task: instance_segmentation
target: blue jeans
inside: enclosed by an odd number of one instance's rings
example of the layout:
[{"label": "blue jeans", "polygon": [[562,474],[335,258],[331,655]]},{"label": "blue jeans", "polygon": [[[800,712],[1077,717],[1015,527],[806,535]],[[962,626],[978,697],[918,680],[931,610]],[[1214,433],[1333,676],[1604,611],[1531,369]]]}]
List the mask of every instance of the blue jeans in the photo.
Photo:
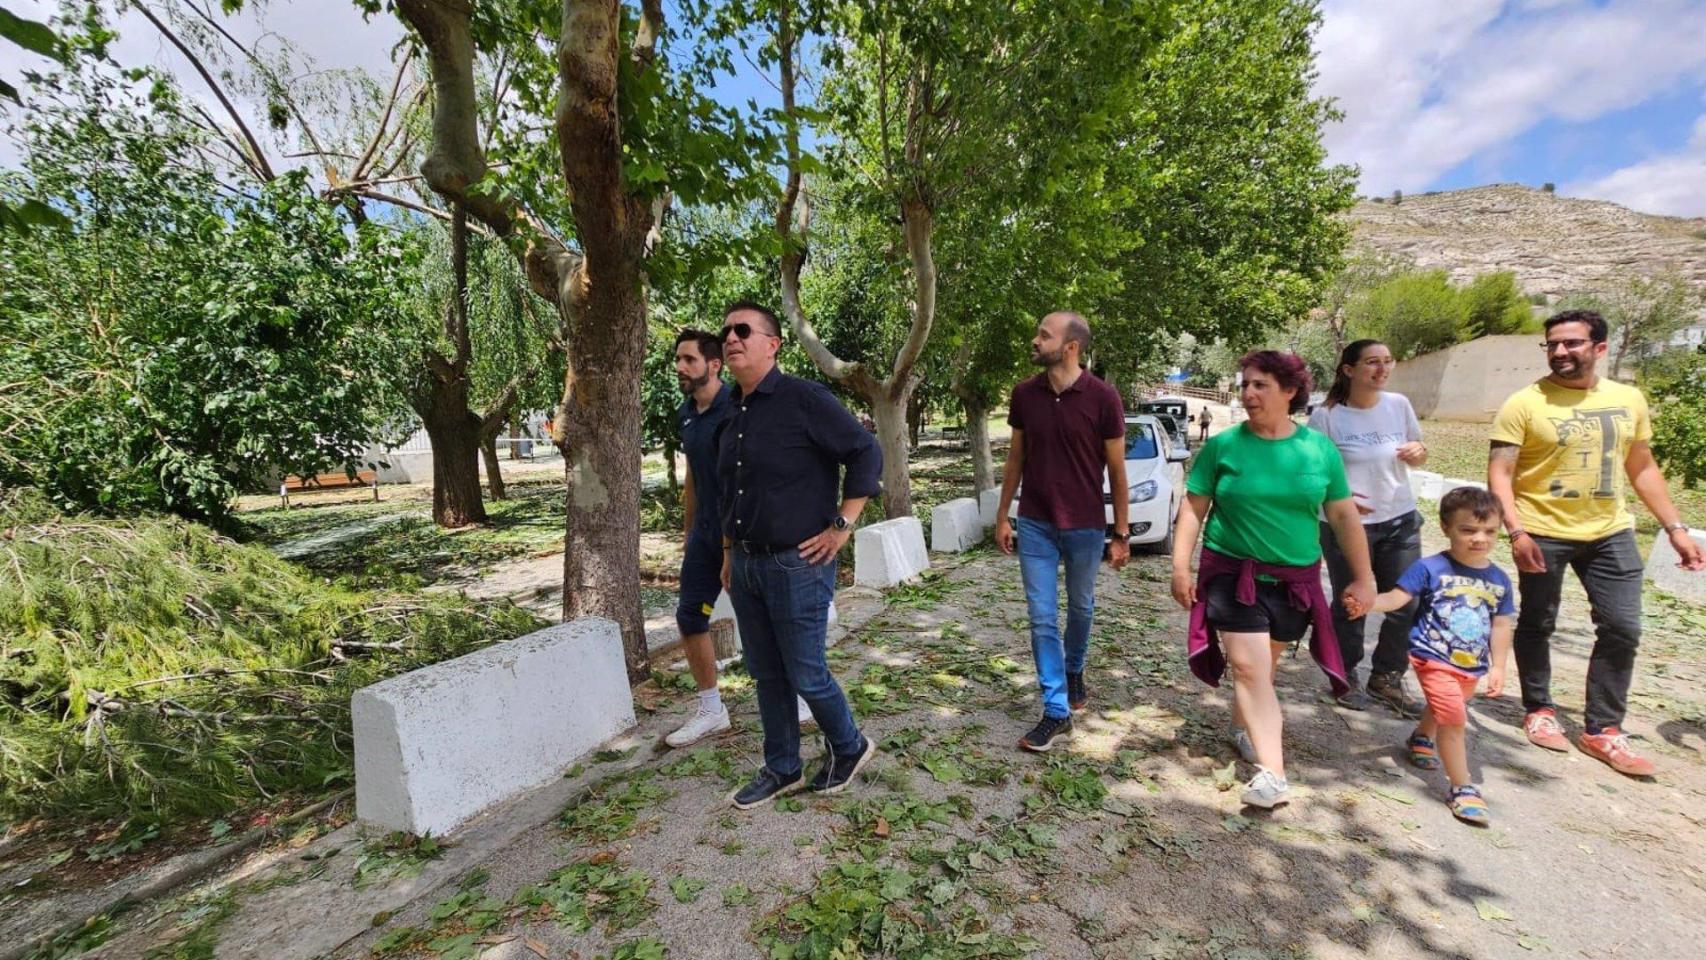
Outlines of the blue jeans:
[{"label": "blue jeans", "polygon": [[[1063,718],[1070,715],[1065,675],[1084,671],[1094,608],[1094,587],[1104,548],[1104,530],[1100,527],[1064,530],[1042,521],[1019,516],[1016,528],[1021,573],[1026,595],[1033,653],[1046,717]],[[1059,628],[1057,571],[1064,561],[1068,607],[1064,644]]]},{"label": "blue jeans", "polygon": [[754,678],[762,728],[765,765],[776,775],[787,779],[801,770],[800,733],[795,694],[805,700],[832,750],[838,756],[855,755],[864,741],[841,688],[828,671],[825,648],[829,606],[834,594],[836,563],[811,565],[792,549],[769,553],[749,553],[737,547],[733,551],[729,593],[738,624],[747,672]]}]

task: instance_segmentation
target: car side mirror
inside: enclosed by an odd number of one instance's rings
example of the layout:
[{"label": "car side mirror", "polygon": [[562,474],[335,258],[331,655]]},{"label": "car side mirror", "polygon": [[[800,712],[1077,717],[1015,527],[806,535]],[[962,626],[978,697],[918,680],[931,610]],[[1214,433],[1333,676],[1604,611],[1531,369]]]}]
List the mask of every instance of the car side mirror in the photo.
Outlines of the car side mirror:
[{"label": "car side mirror", "polygon": [[1169,450],[1167,458],[1169,462],[1180,462],[1187,461],[1190,457],[1190,452],[1187,450],[1175,448]]}]

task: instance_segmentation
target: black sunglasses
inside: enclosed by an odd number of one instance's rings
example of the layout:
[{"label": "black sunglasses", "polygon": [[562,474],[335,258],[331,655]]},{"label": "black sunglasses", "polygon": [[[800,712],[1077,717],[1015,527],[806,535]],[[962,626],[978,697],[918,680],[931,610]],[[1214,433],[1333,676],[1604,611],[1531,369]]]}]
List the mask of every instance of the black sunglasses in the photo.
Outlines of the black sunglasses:
[{"label": "black sunglasses", "polygon": [[[740,339],[744,341],[750,338],[756,329],[749,323],[741,322],[722,326],[719,335],[719,342],[726,341],[731,332]],[[767,331],[757,331],[767,336],[778,336]]]}]

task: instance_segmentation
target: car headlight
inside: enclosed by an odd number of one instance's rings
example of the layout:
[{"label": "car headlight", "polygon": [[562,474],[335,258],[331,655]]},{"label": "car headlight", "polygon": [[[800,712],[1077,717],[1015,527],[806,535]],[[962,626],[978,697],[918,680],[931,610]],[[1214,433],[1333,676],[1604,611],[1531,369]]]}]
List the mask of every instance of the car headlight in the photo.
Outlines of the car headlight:
[{"label": "car headlight", "polygon": [[1152,499],[1157,495],[1159,487],[1155,480],[1146,480],[1130,488],[1130,502],[1135,503],[1145,502]]}]

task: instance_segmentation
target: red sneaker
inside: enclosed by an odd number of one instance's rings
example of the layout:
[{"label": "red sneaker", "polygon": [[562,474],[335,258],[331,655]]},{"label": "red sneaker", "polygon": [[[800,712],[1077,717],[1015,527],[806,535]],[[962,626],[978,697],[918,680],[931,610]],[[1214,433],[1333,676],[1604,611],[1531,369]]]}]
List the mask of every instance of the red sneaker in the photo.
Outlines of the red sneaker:
[{"label": "red sneaker", "polygon": [[1527,713],[1524,722],[1524,731],[1529,741],[1537,746],[1556,751],[1568,751],[1569,743],[1556,719],[1555,711],[1550,708],[1540,708]]},{"label": "red sneaker", "polygon": [[1627,736],[1616,727],[1607,727],[1601,734],[1595,735],[1583,733],[1577,743],[1582,752],[1605,763],[1618,772],[1633,777],[1648,777],[1654,774],[1656,768],[1650,760],[1635,753]]}]

